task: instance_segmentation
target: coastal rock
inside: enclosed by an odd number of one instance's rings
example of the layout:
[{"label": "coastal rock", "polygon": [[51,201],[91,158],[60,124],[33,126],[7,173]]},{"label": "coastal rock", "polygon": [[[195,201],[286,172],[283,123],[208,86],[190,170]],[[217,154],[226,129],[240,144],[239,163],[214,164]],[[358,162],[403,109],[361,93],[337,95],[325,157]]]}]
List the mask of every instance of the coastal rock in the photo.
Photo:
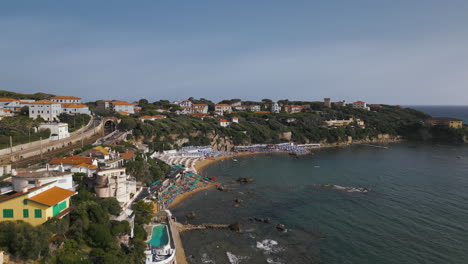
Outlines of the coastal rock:
[{"label": "coastal rock", "polygon": [[237,182],[242,183],[250,183],[254,181],[252,178],[243,177],[239,177],[237,180]]},{"label": "coastal rock", "polygon": [[241,230],[241,228],[240,223],[234,223],[229,225],[229,229],[234,232],[240,232]]},{"label": "coastal rock", "polygon": [[270,223],[271,222],[270,218],[264,218],[263,221],[265,223]]},{"label": "coastal rock", "polygon": [[240,204],[238,203],[234,204],[233,206],[236,208],[240,207]]},{"label": "coastal rock", "polygon": [[192,219],[196,217],[196,213],[193,211],[191,212],[186,214],[186,217],[190,219]]},{"label": "coastal rock", "polygon": [[277,224],[276,227],[279,231],[284,232],[288,231],[287,230],[283,224]]},{"label": "coastal rock", "polygon": [[241,203],[244,201],[242,200],[238,198],[237,198],[233,201],[236,203]]}]

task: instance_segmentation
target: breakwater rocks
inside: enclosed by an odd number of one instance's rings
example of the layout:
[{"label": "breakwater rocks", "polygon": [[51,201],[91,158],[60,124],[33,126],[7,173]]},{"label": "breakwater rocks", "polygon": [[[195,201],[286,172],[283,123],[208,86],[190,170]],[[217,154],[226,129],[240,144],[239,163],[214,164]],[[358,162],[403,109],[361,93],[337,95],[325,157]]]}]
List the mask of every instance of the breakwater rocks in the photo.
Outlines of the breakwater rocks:
[{"label": "breakwater rocks", "polygon": [[239,183],[252,183],[254,180],[251,178],[243,177],[239,177],[236,181]]}]

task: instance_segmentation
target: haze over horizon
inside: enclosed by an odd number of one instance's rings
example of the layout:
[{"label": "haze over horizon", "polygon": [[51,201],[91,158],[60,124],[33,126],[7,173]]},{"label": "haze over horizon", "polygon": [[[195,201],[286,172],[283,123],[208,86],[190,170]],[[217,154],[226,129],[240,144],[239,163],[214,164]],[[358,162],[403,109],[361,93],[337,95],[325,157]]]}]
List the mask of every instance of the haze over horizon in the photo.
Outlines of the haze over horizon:
[{"label": "haze over horizon", "polygon": [[362,100],[371,103],[411,105],[468,105],[468,66],[467,1],[425,1],[424,4],[400,0],[385,3],[381,2],[359,0],[346,3],[342,1],[268,1],[228,2],[214,1],[170,2],[140,1],[135,5],[123,0],[109,3],[86,1],[73,2],[43,1],[5,1],[0,4],[0,58],[0,90],[28,93],[40,92],[80,96],[86,101],[105,99],[137,100],[143,97],[150,100],[167,99],[206,98],[215,101],[233,98],[248,100],[274,99],[315,100],[331,97],[333,101],[344,100],[348,102]]}]

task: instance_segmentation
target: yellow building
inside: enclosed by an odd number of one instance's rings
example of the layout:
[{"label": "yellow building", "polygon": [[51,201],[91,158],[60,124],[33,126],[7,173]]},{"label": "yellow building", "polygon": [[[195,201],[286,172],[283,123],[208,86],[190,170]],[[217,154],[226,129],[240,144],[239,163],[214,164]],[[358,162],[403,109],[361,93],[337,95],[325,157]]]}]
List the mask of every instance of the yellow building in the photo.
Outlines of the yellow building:
[{"label": "yellow building", "polygon": [[459,119],[444,117],[439,117],[437,118],[431,118],[427,120],[426,119],[426,124],[430,126],[446,126],[452,128],[462,128],[463,126],[463,121]]},{"label": "yellow building", "polygon": [[25,188],[21,191],[10,195],[0,196],[0,221],[7,221],[22,220],[36,226],[41,224],[54,217],[61,218],[70,212],[70,197],[77,193],[76,192],[68,190],[55,186],[55,182],[51,182],[40,186],[29,189]]}]

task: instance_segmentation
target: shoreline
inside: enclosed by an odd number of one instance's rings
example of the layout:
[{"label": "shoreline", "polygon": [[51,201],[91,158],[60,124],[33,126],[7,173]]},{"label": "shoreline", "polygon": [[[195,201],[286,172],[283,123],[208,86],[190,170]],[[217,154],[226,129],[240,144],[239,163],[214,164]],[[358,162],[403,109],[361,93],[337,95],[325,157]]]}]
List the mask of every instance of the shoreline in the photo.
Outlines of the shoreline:
[{"label": "shoreline", "polygon": [[[196,162],[194,166],[195,173],[202,175],[203,169],[215,163],[223,160],[232,159],[243,156],[248,156],[262,154],[284,154],[289,153],[286,151],[280,151],[276,152],[243,152],[235,153],[231,155],[223,156],[212,158],[207,158],[203,160]],[[208,185],[183,194],[178,196],[168,207],[168,209],[172,209],[174,206],[178,205],[195,194],[204,190],[212,189],[216,187],[217,183],[209,183]],[[336,148],[352,147],[353,145],[357,146],[363,144],[371,143],[376,144],[383,144],[400,143],[404,141],[400,139],[401,140],[392,140],[381,142],[375,142],[369,141],[359,142],[347,144],[327,144],[323,145],[319,148],[313,150]]]},{"label": "shoreline", "polygon": [[209,183],[209,184],[203,187],[198,188],[193,190],[176,196],[176,197],[172,203],[167,207],[167,209],[171,209],[175,206],[176,206],[188,198],[195,194],[204,190],[213,189],[217,186],[216,185],[215,183]]}]

